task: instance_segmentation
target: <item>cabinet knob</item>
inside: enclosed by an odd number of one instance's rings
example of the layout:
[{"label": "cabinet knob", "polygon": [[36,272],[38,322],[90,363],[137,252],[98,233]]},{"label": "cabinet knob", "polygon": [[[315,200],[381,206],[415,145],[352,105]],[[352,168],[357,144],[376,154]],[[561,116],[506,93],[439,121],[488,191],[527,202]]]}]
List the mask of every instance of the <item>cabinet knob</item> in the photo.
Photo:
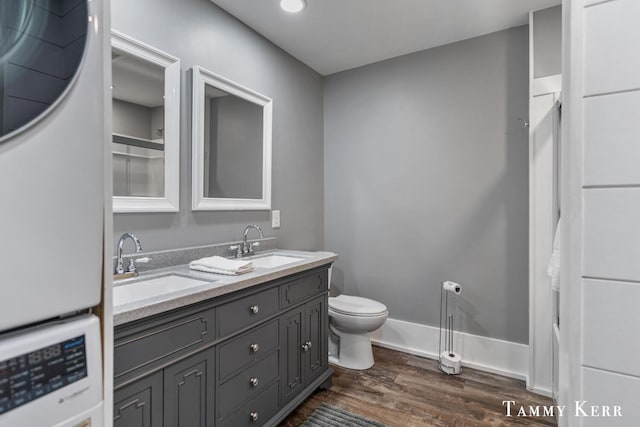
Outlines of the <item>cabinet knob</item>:
[{"label": "cabinet knob", "polygon": [[259,311],[259,306],[257,305],[252,305],[250,308],[251,313],[253,314],[257,314]]},{"label": "cabinet knob", "polygon": [[250,416],[252,422],[256,422],[258,419],[258,413],[256,412],[252,412],[251,411]]},{"label": "cabinet knob", "polygon": [[257,377],[254,377],[250,379],[250,383],[252,387],[256,387],[259,383],[259,381]]},{"label": "cabinet knob", "polygon": [[302,345],[302,349],[304,352],[308,352],[312,346],[312,345],[311,341],[307,341]]},{"label": "cabinet knob", "polygon": [[259,345],[256,343],[250,345],[250,348],[253,353],[257,352],[259,349]]}]

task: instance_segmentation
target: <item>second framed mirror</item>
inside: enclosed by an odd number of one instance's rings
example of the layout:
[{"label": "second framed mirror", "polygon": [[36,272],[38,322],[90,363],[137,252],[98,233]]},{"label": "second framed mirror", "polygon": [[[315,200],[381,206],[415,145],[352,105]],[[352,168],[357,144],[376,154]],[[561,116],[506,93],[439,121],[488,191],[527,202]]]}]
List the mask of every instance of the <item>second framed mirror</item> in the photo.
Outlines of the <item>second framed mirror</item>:
[{"label": "second framed mirror", "polygon": [[268,210],[271,206],[271,155],[272,99],[199,67],[193,67],[193,77],[192,206],[192,210]]}]

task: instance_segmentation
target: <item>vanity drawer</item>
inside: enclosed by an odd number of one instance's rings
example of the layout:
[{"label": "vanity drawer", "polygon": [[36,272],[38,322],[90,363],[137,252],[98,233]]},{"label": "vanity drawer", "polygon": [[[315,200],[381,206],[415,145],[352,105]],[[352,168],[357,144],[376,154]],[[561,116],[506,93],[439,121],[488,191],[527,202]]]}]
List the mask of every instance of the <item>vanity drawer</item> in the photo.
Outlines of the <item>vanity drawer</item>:
[{"label": "vanity drawer", "polygon": [[215,340],[215,309],[211,308],[190,315],[174,318],[167,318],[150,322],[145,322],[141,325],[130,325],[115,331],[114,354],[114,373],[117,385],[119,379],[132,375],[141,374],[154,368],[173,358],[186,353]]},{"label": "vanity drawer", "polygon": [[277,381],[268,387],[262,392],[245,404],[238,410],[227,418],[216,424],[219,427],[254,427],[264,425],[265,422],[275,415],[279,408],[279,382]]},{"label": "vanity drawer", "polygon": [[243,367],[249,365],[274,349],[278,348],[279,340],[278,332],[279,326],[278,319],[256,329],[251,330],[224,344],[219,347],[219,379],[222,380],[233,374]]},{"label": "vanity drawer", "polygon": [[223,337],[275,314],[279,312],[278,299],[278,288],[271,288],[222,305],[217,308],[218,312],[218,324],[219,336]]},{"label": "vanity drawer", "polygon": [[327,286],[328,278],[327,269],[310,275],[304,276],[289,282],[285,283],[280,286],[281,292],[281,303],[283,308],[290,306],[327,291],[328,290]]},{"label": "vanity drawer", "polygon": [[218,390],[217,397],[218,420],[224,418],[236,409],[239,404],[259,393],[265,386],[269,384],[278,377],[279,359],[279,352],[277,350],[263,359],[256,362],[220,386]]}]

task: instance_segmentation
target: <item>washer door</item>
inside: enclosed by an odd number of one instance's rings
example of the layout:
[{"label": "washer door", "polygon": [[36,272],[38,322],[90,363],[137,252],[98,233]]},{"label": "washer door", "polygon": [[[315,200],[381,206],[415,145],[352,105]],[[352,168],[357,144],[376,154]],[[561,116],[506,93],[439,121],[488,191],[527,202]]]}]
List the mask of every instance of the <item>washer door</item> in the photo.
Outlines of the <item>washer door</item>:
[{"label": "washer door", "polygon": [[87,43],[88,21],[88,5],[86,0],[0,0],[0,142],[32,125],[53,109],[69,90],[81,65]]}]

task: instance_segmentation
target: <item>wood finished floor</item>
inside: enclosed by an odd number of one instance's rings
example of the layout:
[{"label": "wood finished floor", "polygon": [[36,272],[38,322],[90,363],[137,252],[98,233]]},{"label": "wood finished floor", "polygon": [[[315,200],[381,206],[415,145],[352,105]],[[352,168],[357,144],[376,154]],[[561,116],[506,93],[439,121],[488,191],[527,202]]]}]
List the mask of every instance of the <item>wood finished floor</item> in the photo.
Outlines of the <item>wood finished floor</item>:
[{"label": "wood finished floor", "polygon": [[283,422],[279,427],[298,427],[323,402],[343,408],[351,412],[382,423],[390,427],[442,426],[483,426],[536,425],[553,426],[557,425],[555,418],[507,418],[501,402],[505,400],[513,400],[527,408],[531,405],[553,405],[551,399],[528,392],[523,381],[508,378],[464,367],[462,375],[448,377],[438,369],[436,361],[374,346],[375,366],[368,371],[353,371],[334,366],[333,385],[329,390],[317,391]]}]

